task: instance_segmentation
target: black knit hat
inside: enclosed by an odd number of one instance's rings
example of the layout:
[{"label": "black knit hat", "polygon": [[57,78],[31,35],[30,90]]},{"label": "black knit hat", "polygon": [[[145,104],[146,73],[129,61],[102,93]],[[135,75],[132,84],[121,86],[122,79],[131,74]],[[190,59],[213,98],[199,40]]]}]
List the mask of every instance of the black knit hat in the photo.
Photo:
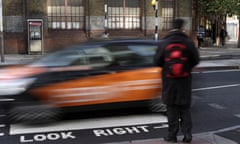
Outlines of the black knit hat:
[{"label": "black knit hat", "polygon": [[185,21],[183,19],[177,18],[178,19],[174,19],[172,22],[172,28],[175,29],[181,29],[184,25]]}]

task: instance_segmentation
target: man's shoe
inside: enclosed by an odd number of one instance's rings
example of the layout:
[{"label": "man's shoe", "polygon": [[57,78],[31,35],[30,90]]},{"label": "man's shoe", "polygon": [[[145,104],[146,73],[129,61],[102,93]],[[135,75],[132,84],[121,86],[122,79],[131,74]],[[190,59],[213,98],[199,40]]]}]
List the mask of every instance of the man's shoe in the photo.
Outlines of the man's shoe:
[{"label": "man's shoe", "polygon": [[185,135],[182,141],[184,143],[190,143],[192,140],[192,136],[190,135]]},{"label": "man's shoe", "polygon": [[177,138],[164,137],[164,141],[175,143],[177,143]]}]

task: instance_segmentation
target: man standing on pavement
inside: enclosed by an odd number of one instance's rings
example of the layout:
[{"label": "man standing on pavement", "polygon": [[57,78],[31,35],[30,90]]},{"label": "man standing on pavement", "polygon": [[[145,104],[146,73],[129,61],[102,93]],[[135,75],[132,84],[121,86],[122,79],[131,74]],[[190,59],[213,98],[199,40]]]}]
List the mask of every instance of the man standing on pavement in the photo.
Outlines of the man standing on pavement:
[{"label": "man standing on pavement", "polygon": [[220,31],[220,41],[223,48],[225,44],[225,39],[227,35],[227,33],[223,25]]},{"label": "man standing on pavement", "polygon": [[191,105],[191,91],[192,79],[191,74],[192,68],[198,64],[200,59],[198,50],[195,46],[192,40],[183,32],[184,20],[182,19],[174,19],[172,25],[172,30],[170,30],[168,34],[162,41],[159,45],[156,53],[154,59],[155,64],[163,68],[162,73],[163,82],[162,95],[163,103],[165,103],[167,107],[167,114],[169,127],[168,130],[168,135],[164,139],[165,141],[172,142],[177,142],[177,135],[180,124],[184,137],[182,141],[187,143],[191,142],[192,138],[192,122],[190,109]]},{"label": "man standing on pavement", "polygon": [[197,33],[198,47],[199,48],[201,48],[202,44],[204,41],[204,39],[205,31],[203,26],[200,26]]}]

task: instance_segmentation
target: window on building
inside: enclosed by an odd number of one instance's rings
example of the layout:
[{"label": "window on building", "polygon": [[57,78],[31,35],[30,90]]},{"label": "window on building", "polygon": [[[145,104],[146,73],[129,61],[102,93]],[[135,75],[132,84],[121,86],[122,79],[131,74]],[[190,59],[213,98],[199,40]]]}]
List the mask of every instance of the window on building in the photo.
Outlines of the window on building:
[{"label": "window on building", "polygon": [[78,29],[83,29],[84,27],[85,18],[83,17],[85,16],[84,9],[84,0],[48,0],[48,5],[47,9],[48,17],[48,28],[51,29],[61,29],[65,30]]},{"label": "window on building", "polygon": [[141,19],[140,4],[140,0],[108,0],[108,25],[109,29],[140,29]]},{"label": "window on building", "polygon": [[162,30],[167,30],[171,28],[171,21],[173,20],[174,16],[175,4],[175,0],[163,0],[161,1],[162,11],[162,15],[163,19],[162,24]]}]

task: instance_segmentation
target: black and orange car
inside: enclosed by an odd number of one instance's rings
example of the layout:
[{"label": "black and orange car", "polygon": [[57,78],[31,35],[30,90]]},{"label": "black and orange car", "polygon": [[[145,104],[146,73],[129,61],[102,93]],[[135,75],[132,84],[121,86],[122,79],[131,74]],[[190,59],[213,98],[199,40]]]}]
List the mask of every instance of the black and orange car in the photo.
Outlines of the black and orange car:
[{"label": "black and orange car", "polygon": [[165,107],[159,102],[161,98],[161,68],[153,66],[153,56],[156,50],[158,41],[152,40],[109,40],[89,42],[61,50],[51,54],[46,55],[35,61],[26,65],[10,66],[0,69],[0,96],[10,103],[7,104],[9,117],[15,121],[50,120],[56,118],[61,112],[72,108],[85,111],[92,110],[120,108],[144,106],[149,106],[150,110],[157,112],[161,112],[165,111]]}]

